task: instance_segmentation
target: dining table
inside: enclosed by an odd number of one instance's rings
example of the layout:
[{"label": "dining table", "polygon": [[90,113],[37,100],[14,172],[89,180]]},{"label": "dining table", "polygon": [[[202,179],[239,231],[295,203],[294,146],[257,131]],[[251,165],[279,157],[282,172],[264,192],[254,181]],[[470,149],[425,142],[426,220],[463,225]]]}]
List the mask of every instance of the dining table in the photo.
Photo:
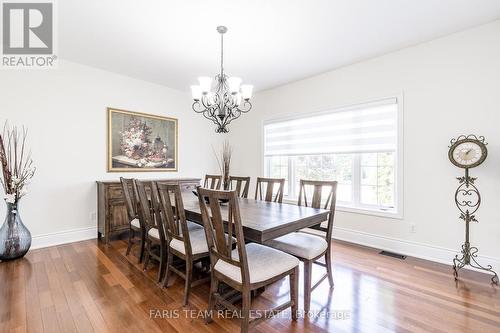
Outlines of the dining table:
[{"label": "dining table", "polygon": [[[247,241],[263,244],[272,239],[319,224],[327,220],[329,212],[329,210],[300,206],[295,204],[271,202],[264,201],[247,198],[239,198],[238,203],[243,229],[244,236]],[[200,209],[198,198],[194,193],[186,191],[182,194],[185,213],[187,219],[199,224],[203,224]],[[222,204],[221,209],[223,216],[227,216],[227,205]]]}]

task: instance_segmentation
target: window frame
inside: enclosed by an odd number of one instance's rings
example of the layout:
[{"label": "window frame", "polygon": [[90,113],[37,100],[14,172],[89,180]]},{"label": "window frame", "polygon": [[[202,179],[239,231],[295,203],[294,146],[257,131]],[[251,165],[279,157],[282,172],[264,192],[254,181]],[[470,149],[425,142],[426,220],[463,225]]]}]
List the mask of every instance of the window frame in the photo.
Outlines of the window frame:
[{"label": "window frame", "polygon": [[[397,145],[394,158],[394,179],[395,183],[394,190],[394,194],[395,210],[391,211],[381,209],[368,205],[353,206],[346,203],[337,201],[337,210],[345,212],[396,219],[404,219],[404,200],[403,196],[404,186],[404,153],[403,149],[404,127],[404,102],[403,93],[399,93],[380,98],[353,103],[346,105],[327,108],[317,111],[263,120],[261,126],[261,151],[260,155],[262,159],[261,168],[261,174],[266,175],[269,168],[264,155],[264,140],[265,126],[269,124],[303,118],[318,116],[331,113],[344,111],[366,105],[383,102],[384,100],[395,99],[397,107]],[[360,154],[354,154],[353,163],[353,176],[352,189],[353,203],[355,196],[360,196],[361,167]],[[288,166],[288,175],[293,177],[293,159],[289,159]],[[293,181],[288,181],[288,193],[293,193],[291,191],[295,185]],[[296,204],[296,200],[289,199],[285,197],[282,201],[287,203]]]}]

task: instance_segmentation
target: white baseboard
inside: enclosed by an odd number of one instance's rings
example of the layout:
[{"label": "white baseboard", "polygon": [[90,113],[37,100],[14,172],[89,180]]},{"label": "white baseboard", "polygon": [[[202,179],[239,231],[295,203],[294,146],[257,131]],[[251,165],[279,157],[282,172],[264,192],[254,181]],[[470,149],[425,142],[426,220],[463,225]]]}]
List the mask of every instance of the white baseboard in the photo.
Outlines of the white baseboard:
[{"label": "white baseboard", "polygon": [[97,226],[82,228],[71,230],[40,235],[33,236],[31,249],[35,249],[47,247],[57,245],[80,241],[85,240],[97,238]]},{"label": "white baseboard", "polygon": [[[377,235],[339,227],[334,227],[333,238],[340,240],[358,244],[379,249],[414,257],[436,262],[452,266],[452,259],[460,252],[450,249],[417,242],[405,241],[389,237]],[[477,259],[480,264],[484,266],[491,265],[496,272],[500,271],[500,258],[479,255]],[[475,270],[469,266],[463,268]]]}]

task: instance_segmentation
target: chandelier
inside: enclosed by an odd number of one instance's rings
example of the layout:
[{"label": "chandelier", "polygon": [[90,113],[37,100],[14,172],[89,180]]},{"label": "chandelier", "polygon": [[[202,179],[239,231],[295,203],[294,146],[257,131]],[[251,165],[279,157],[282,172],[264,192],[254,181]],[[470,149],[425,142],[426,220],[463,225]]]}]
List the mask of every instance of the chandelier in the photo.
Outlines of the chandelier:
[{"label": "chandelier", "polygon": [[217,29],[221,36],[221,64],[220,73],[213,78],[209,77],[198,77],[199,85],[190,86],[194,102],[192,107],[195,112],[203,114],[204,117],[210,120],[217,126],[216,133],[227,133],[229,130],[227,126],[231,121],[240,117],[242,113],[250,112],[252,105],[250,101],[253,89],[253,85],[241,85],[242,79],[237,77],[229,77],[224,73],[223,60],[223,38],[228,29],[224,26],[218,26]]}]

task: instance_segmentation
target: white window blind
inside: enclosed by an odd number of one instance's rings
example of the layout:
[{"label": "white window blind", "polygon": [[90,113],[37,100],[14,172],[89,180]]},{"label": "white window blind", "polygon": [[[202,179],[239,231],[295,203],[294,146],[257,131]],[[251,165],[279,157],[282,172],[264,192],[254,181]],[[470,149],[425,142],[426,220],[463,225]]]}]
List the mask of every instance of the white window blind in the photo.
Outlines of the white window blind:
[{"label": "white window blind", "polygon": [[380,101],[358,105],[354,107],[338,109],[331,112],[297,119],[269,123],[264,125],[264,156],[282,156],[305,155],[323,153],[357,153],[380,152],[395,152],[397,147],[397,112],[398,108],[396,97]]}]

